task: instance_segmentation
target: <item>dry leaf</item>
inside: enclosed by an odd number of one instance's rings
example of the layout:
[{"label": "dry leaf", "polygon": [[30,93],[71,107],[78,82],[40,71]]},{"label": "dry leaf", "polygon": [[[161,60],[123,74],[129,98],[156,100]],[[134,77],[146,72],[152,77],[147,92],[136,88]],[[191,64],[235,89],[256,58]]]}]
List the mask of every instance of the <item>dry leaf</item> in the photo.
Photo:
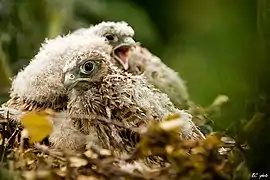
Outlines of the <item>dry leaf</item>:
[{"label": "dry leaf", "polygon": [[30,137],[30,141],[33,142],[38,142],[42,140],[46,137],[53,131],[53,127],[51,123],[47,118],[45,113],[41,113],[31,112],[29,113],[28,113],[21,118],[21,121],[28,132]]},{"label": "dry leaf", "polygon": [[184,124],[183,120],[179,118],[179,119],[172,120],[168,121],[164,121],[159,123],[160,128],[166,131],[169,131],[179,129],[184,126]]},{"label": "dry leaf", "polygon": [[0,145],[2,145],[3,141],[2,135],[0,133]]},{"label": "dry leaf", "polygon": [[98,158],[98,155],[93,152],[94,151],[88,150],[84,152],[84,155],[89,158],[94,158],[92,159]]},{"label": "dry leaf", "polygon": [[213,102],[211,106],[221,106],[223,104],[227,103],[229,101],[229,97],[225,95],[220,95],[217,97],[216,98]]},{"label": "dry leaf", "polygon": [[101,155],[106,156],[110,156],[111,155],[111,151],[110,151],[106,149],[101,149],[100,152]]},{"label": "dry leaf", "polygon": [[29,138],[29,133],[27,129],[23,129],[21,132],[21,137],[24,139]]},{"label": "dry leaf", "polygon": [[99,179],[93,176],[87,176],[81,175],[79,176],[78,176],[77,180],[97,180]]},{"label": "dry leaf", "polygon": [[65,165],[64,167],[62,167],[58,169],[57,169],[54,171],[58,176],[65,177],[67,173],[67,169]]},{"label": "dry leaf", "polygon": [[229,137],[221,137],[221,141],[227,144],[233,144],[233,145],[237,142],[235,140]]},{"label": "dry leaf", "polygon": [[175,114],[171,114],[166,117],[165,120],[165,121],[174,120],[180,118],[180,114],[176,113]]},{"label": "dry leaf", "polygon": [[88,164],[87,160],[81,158],[75,157],[70,157],[69,159],[70,163],[70,167],[80,167],[84,166]]}]

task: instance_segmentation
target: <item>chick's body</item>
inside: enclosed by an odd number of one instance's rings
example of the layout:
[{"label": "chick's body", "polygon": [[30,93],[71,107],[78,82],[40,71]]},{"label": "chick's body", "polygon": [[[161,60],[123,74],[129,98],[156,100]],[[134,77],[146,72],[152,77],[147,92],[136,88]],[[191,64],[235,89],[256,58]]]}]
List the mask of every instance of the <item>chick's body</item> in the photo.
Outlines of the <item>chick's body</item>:
[{"label": "chick's body", "polygon": [[[175,108],[167,95],[152,87],[143,75],[133,75],[118,68],[112,63],[110,55],[110,50],[106,51],[99,51],[98,48],[90,47],[90,44],[95,42],[87,42],[83,38],[79,41],[84,44],[85,51],[80,54],[74,54],[70,58],[74,60],[63,69],[64,74],[64,83],[69,90],[69,96],[68,111],[73,119],[77,127],[82,133],[87,134],[96,133],[102,147],[121,152],[130,150],[126,142],[129,141],[124,139],[121,135],[122,129],[115,125],[103,123],[97,120],[104,118],[108,119],[114,123],[119,123],[129,128],[135,127],[139,127],[146,124],[151,121],[161,121],[170,114],[175,113],[179,113],[184,116],[188,114]],[[198,130],[189,117],[184,119],[183,126],[181,130],[182,137],[186,139],[198,138],[202,134],[196,134]],[[112,49],[104,40],[103,49]]]},{"label": "chick's body", "polygon": [[148,82],[141,76],[133,76],[127,73],[122,73],[118,70],[107,75],[101,82],[93,84],[93,87],[83,92],[82,88],[72,91],[70,95],[71,97],[68,106],[68,110],[73,117],[80,117],[82,114],[87,116],[91,119],[85,119],[75,118],[79,129],[86,134],[97,131],[99,138],[102,143],[103,148],[107,148],[111,149],[117,147],[121,149],[126,147],[125,143],[128,141],[119,136],[118,132],[122,130],[115,126],[108,127],[107,125],[94,120],[101,117],[109,119],[113,122],[120,123],[126,127],[137,127],[152,120],[156,120],[160,121],[168,115],[176,110],[166,95],[154,90],[153,92],[148,86]]},{"label": "chick's body", "polygon": [[163,63],[161,59],[154,55],[148,50],[144,48],[139,45],[137,45],[135,49],[130,53],[129,60],[129,67],[128,72],[135,74],[139,74],[143,73],[147,77],[148,81],[161,91],[167,94],[176,107],[181,108],[187,108],[189,96],[185,82],[179,75],[179,74],[169,67]]},{"label": "chick's body", "polygon": [[80,150],[85,148],[86,140],[87,137],[76,128],[74,126],[72,118],[70,117],[68,112],[67,111],[63,111],[63,112],[56,113],[51,119],[54,129],[52,133],[51,133],[49,137],[49,141],[52,147],[53,147],[60,150]]}]

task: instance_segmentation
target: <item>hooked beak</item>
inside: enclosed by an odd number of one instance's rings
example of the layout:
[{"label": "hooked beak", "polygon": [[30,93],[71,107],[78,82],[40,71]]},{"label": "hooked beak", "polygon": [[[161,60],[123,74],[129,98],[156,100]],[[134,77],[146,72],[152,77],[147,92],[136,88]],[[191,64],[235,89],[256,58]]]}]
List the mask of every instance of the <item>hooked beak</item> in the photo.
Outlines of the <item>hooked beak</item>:
[{"label": "hooked beak", "polygon": [[113,52],[113,57],[117,60],[118,60],[125,70],[127,70],[129,65],[129,61],[128,63],[129,58],[129,54],[130,50],[136,46],[136,42],[130,37],[128,37],[124,39],[122,43],[114,48],[112,54]]},{"label": "hooked beak", "polygon": [[75,85],[76,87],[76,85],[78,81],[75,80],[75,76],[71,73],[67,73],[67,75],[66,73],[62,81],[62,82],[65,88],[68,90],[72,89]]},{"label": "hooked beak", "polygon": [[64,86],[67,90],[70,90],[77,86],[78,88],[78,83],[83,82],[90,83],[93,81],[89,78],[81,78],[77,77],[77,79],[74,74],[70,73],[67,73],[62,80],[62,82]]}]

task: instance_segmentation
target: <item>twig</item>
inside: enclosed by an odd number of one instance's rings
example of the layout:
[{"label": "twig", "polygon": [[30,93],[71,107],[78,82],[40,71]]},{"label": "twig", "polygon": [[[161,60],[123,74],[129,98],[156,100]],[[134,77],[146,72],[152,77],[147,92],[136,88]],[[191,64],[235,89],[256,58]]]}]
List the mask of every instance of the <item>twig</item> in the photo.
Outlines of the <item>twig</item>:
[{"label": "twig", "polygon": [[[126,127],[125,125],[115,122],[114,122],[113,118],[112,120],[108,120],[104,117],[102,116],[99,116],[95,117],[95,119],[100,122],[110,125],[112,125],[116,126],[120,128],[127,129],[139,134],[141,134],[140,131],[135,128]],[[90,115],[85,115],[85,114],[73,116],[68,114],[62,113],[56,113],[54,114],[48,114],[49,117],[56,118],[74,118],[87,119],[91,120],[93,119],[88,116]],[[7,112],[11,114],[16,117],[17,116],[19,117],[27,113],[27,111],[23,111],[11,108],[0,108],[0,116],[1,118],[1,113],[4,114],[6,112]],[[2,115],[4,117],[5,119],[4,115]],[[37,113],[39,113],[38,111]]]},{"label": "twig", "polygon": [[[140,180],[147,180],[149,179],[138,173],[130,173],[123,170],[113,165],[113,162],[116,162],[116,159],[114,158],[109,161],[105,158],[106,159],[88,159],[88,163],[92,164],[90,165],[95,165],[101,168],[99,169],[90,169],[96,173],[107,177],[111,175],[120,176],[132,177],[132,178]],[[38,144],[35,144],[34,147],[41,152],[44,153],[64,162],[69,162],[64,158],[69,156],[72,154],[68,154],[66,155],[60,152],[54,151],[50,149],[46,146]],[[96,150],[92,148],[93,152],[96,152]],[[97,154],[100,154],[98,151],[97,152]],[[106,163],[103,162],[105,161]]]},{"label": "twig", "polygon": [[1,155],[1,162],[3,162],[5,151],[4,153],[5,149],[5,145],[6,131],[6,123],[2,123],[2,127],[3,131],[2,130],[3,134],[2,132],[2,138],[1,151],[0,149]]},{"label": "twig", "polygon": [[7,142],[7,145],[10,141],[16,134],[17,133],[19,132],[18,129],[17,127],[10,137]]},{"label": "twig", "polygon": [[[121,169],[117,167],[113,166],[112,166],[111,162],[110,164],[107,163],[103,164],[99,161],[101,160],[93,159],[89,161],[92,165],[94,165],[99,166],[103,171],[102,170],[102,174],[107,176],[110,175],[122,176],[129,177],[134,179],[143,180],[147,180],[151,178],[149,178],[144,176],[138,173],[133,172],[133,173],[128,172]],[[98,171],[94,169],[92,169],[95,171]]]},{"label": "twig", "polygon": [[63,153],[56,151],[54,151],[48,148],[47,146],[41,145],[37,143],[37,144],[34,145],[35,149],[41,152],[42,153],[49,155],[55,158],[64,162],[66,162],[66,158],[65,160],[62,156],[63,156]]},{"label": "twig", "polygon": [[[1,150],[1,163],[3,161],[5,152],[5,144],[6,132],[7,122],[3,122],[2,125],[3,132],[2,137],[2,141],[1,148],[0,152]],[[9,120],[9,112],[6,113],[6,117],[3,118],[7,120],[8,118]]]}]

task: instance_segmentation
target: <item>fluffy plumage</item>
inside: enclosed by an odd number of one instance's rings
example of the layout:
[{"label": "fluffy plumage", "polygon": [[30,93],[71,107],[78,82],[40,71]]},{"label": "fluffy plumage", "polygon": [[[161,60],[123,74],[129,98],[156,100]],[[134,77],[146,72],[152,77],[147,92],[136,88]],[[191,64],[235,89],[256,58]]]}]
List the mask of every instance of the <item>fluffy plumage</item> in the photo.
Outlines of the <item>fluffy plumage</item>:
[{"label": "fluffy plumage", "polygon": [[[183,118],[183,127],[181,133],[182,137],[186,139],[192,138],[203,138],[202,134],[197,132],[198,130],[191,120],[190,115],[175,108],[167,95],[162,93],[149,84],[146,78],[141,75],[135,75],[125,72],[118,68],[112,63],[109,51],[101,51],[97,48],[93,47],[90,42],[85,42],[83,36],[81,42],[85,48],[84,51],[80,50],[81,53],[73,53],[70,57],[73,61],[65,64],[67,64],[63,71],[64,75],[63,82],[69,90],[69,97],[68,110],[74,121],[77,127],[82,133],[87,134],[96,133],[99,140],[99,145],[104,148],[112,149],[117,152],[128,151],[132,148],[128,146],[126,142],[131,140],[125,140],[121,135],[122,129],[116,126],[104,124],[96,119],[103,118],[109,119],[113,122],[118,122],[129,128],[139,127],[144,125],[153,120],[160,121],[170,114],[175,113],[180,113]],[[110,49],[110,46],[104,42],[103,49]],[[88,118],[80,118],[83,115]]]},{"label": "fluffy plumage", "polygon": [[87,141],[87,136],[81,133],[78,129],[74,127],[72,119],[69,116],[67,111],[63,111],[54,115],[51,119],[54,129],[52,133],[49,137],[49,141],[54,148],[62,150],[78,150],[82,149],[83,150]]},{"label": "fluffy plumage", "polygon": [[[34,110],[36,111],[50,108],[56,111],[62,111],[66,109],[68,99],[66,94],[66,90],[62,83],[62,70],[65,64],[69,64],[75,61],[69,57],[81,55],[85,50],[84,44],[82,39],[86,42],[92,42],[86,48],[94,48],[102,52],[110,53],[111,49],[103,46],[105,39],[96,36],[90,37],[78,38],[77,35],[68,35],[66,36],[58,36],[57,38],[50,40],[46,40],[35,57],[31,60],[30,64],[17,74],[12,83],[11,94],[10,93],[11,99],[5,104],[3,106],[14,109],[21,110],[22,112]],[[74,149],[79,149],[85,146],[85,135],[82,134],[74,127],[70,118],[66,116],[62,117],[56,118],[53,119],[54,125],[54,132],[50,137],[50,141],[54,147],[61,149],[65,148]],[[15,115],[10,118],[17,121],[20,119],[21,115]]]},{"label": "fluffy plumage", "polygon": [[[126,70],[131,73],[136,75],[144,73],[150,83],[163,92],[167,94],[174,104],[179,108],[187,108],[187,102],[189,97],[185,83],[183,79],[175,71],[164,64],[161,59],[160,59],[145,48],[142,47],[138,44],[134,50],[130,53],[129,57],[123,57],[123,46],[114,46],[114,54],[113,52],[114,59],[112,59],[117,66],[122,68]],[[73,33],[85,36],[95,34],[105,37],[109,34],[115,36],[119,38],[128,37],[133,37],[134,33],[133,29],[125,22],[103,22],[89,28],[83,28],[76,31]]]},{"label": "fluffy plumage", "polygon": [[[5,107],[12,108],[24,111],[35,111],[44,110],[49,108],[55,111],[62,111],[66,109],[67,103],[67,99],[66,90],[61,82],[63,65],[70,62],[69,57],[73,56],[75,52],[80,54],[80,50],[84,51],[84,43],[80,43],[81,40],[76,33],[63,36],[59,36],[54,39],[47,39],[42,45],[37,54],[23,70],[21,70],[13,80],[10,95],[11,99],[2,106]],[[70,149],[77,149],[82,146],[84,137],[78,132],[72,128],[68,118],[63,118],[62,123],[56,123],[54,132],[50,138],[50,142],[56,147],[60,149],[70,147]],[[105,49],[99,49],[100,42],[104,43],[105,42],[113,46],[117,46],[123,43],[128,47],[135,43],[132,39],[130,40],[129,36],[134,34],[133,29],[128,27],[124,32],[116,32],[107,27],[111,32],[120,34],[116,41],[107,37],[102,39],[98,37],[100,34],[99,27],[106,28],[107,24],[104,26],[101,22],[100,26],[94,26],[91,35],[83,36],[84,42],[92,42],[88,47],[95,45],[96,49],[101,51],[105,50],[108,55],[111,51],[112,46],[106,46]],[[14,116],[13,120],[19,120],[21,116]],[[122,26],[121,22],[118,26]],[[66,138],[71,137],[70,140]],[[59,117],[57,121],[60,121]]]},{"label": "fluffy plumage", "polygon": [[[12,86],[10,91],[10,95],[11,99],[3,106],[11,107],[22,110],[38,110],[43,109],[50,108],[57,111],[61,111],[66,109],[67,100],[66,91],[61,81],[63,65],[70,62],[69,57],[75,52],[80,52],[80,49],[84,49],[83,45],[78,41],[76,35],[69,35],[65,36],[58,36],[57,38],[45,41],[37,54],[25,68],[19,72],[12,82]],[[94,36],[89,37],[84,37],[86,40],[95,42],[97,46],[100,41],[106,41]],[[68,48],[72,46],[76,47],[78,49]],[[95,39],[99,39],[96,42]],[[67,45],[69,46],[67,49]]]},{"label": "fluffy plumage", "polygon": [[[37,66],[37,64],[31,64],[32,62],[36,63],[40,63],[44,62],[45,63],[38,66],[43,66],[44,71],[40,71],[33,75],[32,86],[37,80],[40,84],[40,89],[43,86],[48,88],[48,91],[40,91],[40,96],[44,95],[46,98],[50,98],[50,93],[53,97],[57,98],[56,93],[51,93],[49,86],[51,85],[49,83],[56,84],[59,91],[66,95],[66,89],[62,83],[63,73],[63,68],[67,65],[74,66],[75,60],[88,57],[87,53],[89,49],[94,49],[105,54],[110,54],[111,50],[111,46],[108,45],[104,38],[98,37],[99,36],[85,37],[72,35],[68,35],[64,37],[59,37],[47,43],[40,52],[35,58],[40,57],[40,59],[34,59],[37,61],[32,61],[28,67],[29,71],[33,68]],[[81,133],[79,130],[74,127],[71,117],[67,116],[61,116],[53,119],[54,125],[54,131],[49,139],[53,146],[60,149],[74,149],[76,150],[84,147],[86,143],[86,138],[89,141],[94,142],[95,136],[91,134],[86,135]],[[64,109],[66,109],[67,101],[63,102]],[[49,59],[48,54],[53,55],[53,59]],[[36,76],[47,78],[42,80]],[[68,114],[65,110],[62,114]],[[44,58],[48,58],[46,62]],[[51,76],[46,75],[49,73]],[[25,69],[23,72],[27,72]],[[49,101],[51,99],[45,99]]]},{"label": "fluffy plumage", "polygon": [[[75,46],[78,48],[82,48],[75,45],[78,43],[77,37],[79,33],[74,33],[63,37],[59,36],[55,39],[45,40],[36,56],[30,61],[29,65],[19,72],[13,80],[10,95],[11,99],[5,104],[2,106],[10,107],[22,110],[42,110],[48,108],[50,108],[56,111],[61,111],[66,109],[67,98],[65,89],[61,83],[61,77],[63,65],[69,59],[59,58],[60,57],[69,57],[69,55],[73,53],[72,48],[62,49],[67,44],[70,46]],[[133,29],[125,24],[125,22],[120,22],[116,23],[120,30],[112,28],[112,24],[104,22],[87,30],[87,36],[83,37],[90,41],[97,36],[103,36],[107,38],[105,40],[113,47],[119,46],[119,45],[124,43],[127,51],[135,42],[129,37],[134,35]],[[109,33],[114,33],[119,35],[119,37],[113,37],[107,36],[102,29]]]},{"label": "fluffy plumage", "polygon": [[90,26],[89,28],[82,28],[77,30],[73,32],[73,34],[82,35],[92,35],[105,36],[108,34],[117,35],[120,37],[133,37],[135,33],[132,27],[127,24],[126,22],[122,21],[117,22],[107,21],[108,22],[104,21],[94,26]]},{"label": "fluffy plumage", "polygon": [[161,59],[154,55],[148,50],[144,48],[139,45],[137,45],[130,54],[129,59],[129,69],[128,71],[134,74],[139,74],[143,73],[147,77],[148,81],[161,91],[167,94],[170,98],[174,105],[181,109],[187,108],[188,104],[189,96],[185,82],[179,75],[178,73],[164,64]]}]

